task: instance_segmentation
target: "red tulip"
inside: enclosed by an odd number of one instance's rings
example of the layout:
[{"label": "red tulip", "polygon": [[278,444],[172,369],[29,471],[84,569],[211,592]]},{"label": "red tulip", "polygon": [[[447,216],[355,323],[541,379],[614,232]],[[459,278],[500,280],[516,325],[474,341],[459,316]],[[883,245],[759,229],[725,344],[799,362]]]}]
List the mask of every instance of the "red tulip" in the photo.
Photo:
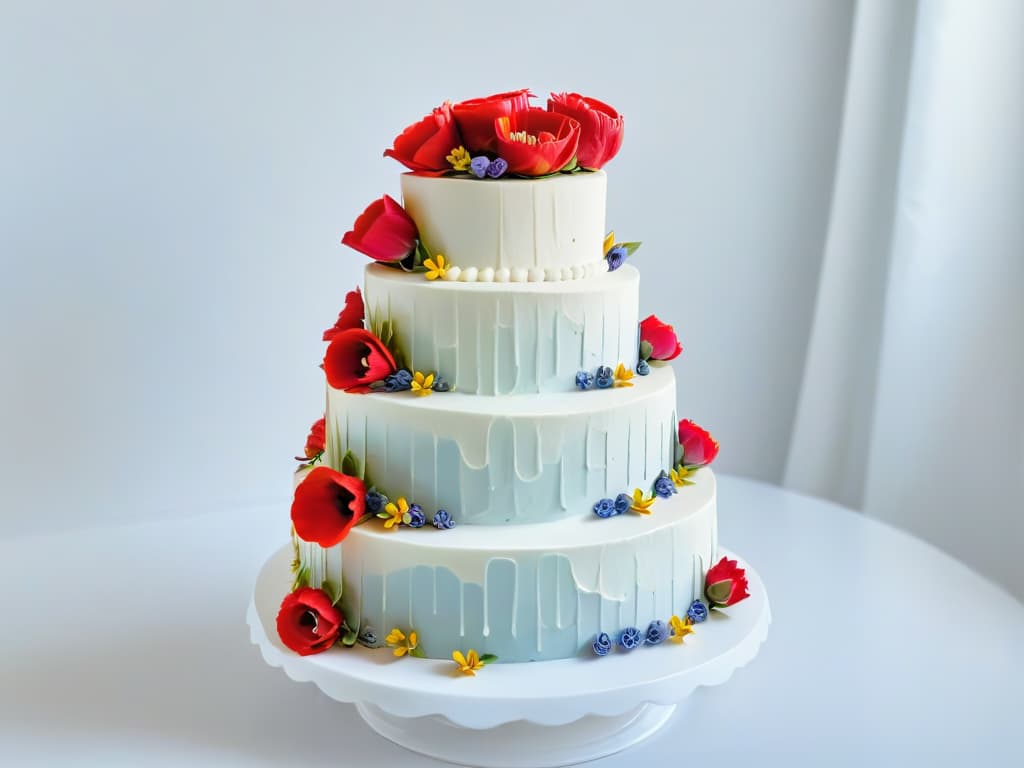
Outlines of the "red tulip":
[{"label": "red tulip", "polygon": [[378,261],[389,262],[400,261],[410,254],[415,247],[418,236],[416,225],[399,203],[389,196],[385,194],[382,198],[371,203],[356,220],[351,231],[345,233],[341,242],[346,245]]},{"label": "red tulip", "polygon": [[323,336],[323,341],[331,341],[339,332],[352,328],[362,328],[364,321],[364,305],[359,287],[347,293],[343,310],[339,314],[338,319],[333,327],[324,331]]},{"label": "red tulip", "polygon": [[733,605],[750,596],[748,590],[748,583],[744,569],[738,567],[738,561],[723,557],[718,563],[709,570],[705,578],[705,595],[710,605],[724,607]]},{"label": "red tulip", "polygon": [[508,169],[510,173],[526,176],[540,176],[561,171],[575,156],[579,142],[580,126],[578,122],[562,115],[535,108],[495,119],[494,129],[497,135],[497,154],[508,162]]},{"label": "red tulip", "polygon": [[641,342],[646,342],[653,347],[648,359],[665,361],[674,359],[683,351],[673,327],[661,321],[655,315],[650,315],[640,323]]},{"label": "red tulip", "polygon": [[581,129],[577,158],[579,166],[590,169],[600,169],[618,153],[623,139],[623,117],[612,107],[596,99],[585,97],[575,93],[552,93],[548,101],[547,107],[549,111],[565,115],[579,121]]},{"label": "red tulip", "polygon": [[719,452],[719,443],[704,429],[690,420],[685,419],[679,422],[678,433],[679,444],[683,447],[683,455],[682,464],[690,468],[706,466],[713,462]]},{"label": "red tulip", "polygon": [[453,115],[464,145],[473,154],[485,152],[493,153],[497,152],[497,141],[494,130],[495,119],[529,109],[529,100],[532,96],[527,88],[520,90],[496,94],[484,98],[472,99],[457,103],[452,108]]},{"label": "red tulip", "polygon": [[302,587],[294,592],[286,595],[280,607],[276,622],[279,637],[286,647],[304,656],[322,652],[333,646],[339,635],[343,620],[342,612],[332,604],[331,599],[323,590],[310,587]]},{"label": "red tulip", "polygon": [[334,335],[327,349],[323,363],[329,385],[336,389],[343,389],[349,392],[370,392],[370,384],[383,379],[397,370],[396,362],[387,347],[374,335],[369,331],[361,328],[350,328]]},{"label": "red tulip", "polygon": [[462,144],[454,119],[450,102],[445,102],[442,106],[434,109],[431,114],[405,129],[393,142],[393,148],[384,151],[384,155],[394,158],[411,170],[418,172],[444,172],[451,169],[445,157],[453,150]]},{"label": "red tulip", "polygon": [[325,451],[325,418],[322,417],[311,425],[310,433],[307,438],[304,450],[304,458],[308,460],[313,459]]},{"label": "red tulip", "polygon": [[323,547],[332,547],[345,539],[351,529],[364,514],[366,489],[363,481],[356,477],[340,473],[327,466],[316,466],[297,486],[291,508],[291,517],[297,536],[304,541],[315,543]]}]

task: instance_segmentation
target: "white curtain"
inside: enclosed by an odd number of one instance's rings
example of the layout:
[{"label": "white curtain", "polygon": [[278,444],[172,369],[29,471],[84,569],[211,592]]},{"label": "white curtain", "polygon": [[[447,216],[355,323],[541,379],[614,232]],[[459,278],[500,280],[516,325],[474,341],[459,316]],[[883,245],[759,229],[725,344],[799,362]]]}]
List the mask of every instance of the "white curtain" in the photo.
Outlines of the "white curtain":
[{"label": "white curtain", "polygon": [[1024,89],[1024,4],[1013,0],[893,2],[874,0],[857,5],[829,228],[813,324],[784,479],[788,487],[831,498],[927,538],[1024,597]]}]

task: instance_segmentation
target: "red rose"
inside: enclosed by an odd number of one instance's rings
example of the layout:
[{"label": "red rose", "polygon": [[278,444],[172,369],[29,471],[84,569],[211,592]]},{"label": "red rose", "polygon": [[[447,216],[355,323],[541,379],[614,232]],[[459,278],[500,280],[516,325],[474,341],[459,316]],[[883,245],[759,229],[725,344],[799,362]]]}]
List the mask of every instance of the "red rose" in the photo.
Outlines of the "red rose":
[{"label": "red rose", "polygon": [[325,451],[325,418],[322,417],[311,425],[309,436],[308,434],[304,450],[304,457],[295,457],[299,460],[310,460],[315,458]]},{"label": "red rose", "polygon": [[389,196],[385,194],[382,198],[371,203],[356,220],[351,231],[345,233],[341,242],[346,245],[378,261],[389,262],[400,261],[410,254],[415,247],[418,236],[416,225],[399,203]]},{"label": "red rose", "polygon": [[464,145],[473,154],[484,152],[497,152],[497,141],[494,128],[496,118],[513,114],[530,108],[529,101],[532,95],[527,88],[520,90],[496,94],[484,98],[472,99],[455,104],[452,108],[453,115]]},{"label": "red rose", "polygon": [[496,118],[494,129],[497,135],[497,154],[508,162],[508,172],[525,176],[540,176],[560,171],[572,160],[576,153],[579,140],[580,126],[578,122],[562,115],[535,108]]},{"label": "red rose", "polygon": [[303,587],[284,597],[277,618],[277,629],[279,637],[285,646],[303,656],[320,653],[330,648],[337,640],[343,620],[342,612],[333,604],[327,593],[320,589],[309,587]]},{"label": "red rose", "polygon": [[679,443],[683,449],[683,455],[682,464],[687,467],[701,467],[711,464],[717,456],[719,449],[719,443],[704,429],[690,420],[683,420],[679,422],[678,433]]},{"label": "red rose", "polygon": [[547,110],[573,118],[580,123],[581,129],[578,149],[576,155],[579,166],[590,169],[600,169],[616,155],[621,147],[623,136],[623,117],[612,107],[596,99],[585,97],[575,93],[552,93],[548,101]]},{"label": "red rose", "polygon": [[303,541],[312,542],[326,548],[340,543],[365,512],[365,485],[359,478],[343,474],[325,466],[317,466],[309,472],[296,489],[291,509],[291,517],[296,533]]},{"label": "red rose", "polygon": [[748,597],[748,582],[743,569],[738,567],[737,561],[723,557],[718,563],[709,570],[705,578],[705,595],[710,605],[724,607],[733,605]]},{"label": "red rose", "polygon": [[405,129],[393,142],[393,148],[384,151],[384,155],[394,158],[411,170],[418,172],[443,172],[451,169],[445,157],[453,150],[462,144],[454,119],[450,102],[446,101],[442,106],[434,109],[431,114]]},{"label": "red rose", "polygon": [[369,331],[361,328],[351,328],[335,333],[326,351],[323,365],[329,386],[351,392],[370,392],[369,384],[383,379],[398,369],[391,353],[381,341]]},{"label": "red rose", "polygon": [[323,336],[323,341],[331,341],[339,332],[352,328],[362,328],[364,321],[364,305],[359,287],[347,293],[343,310],[339,314],[338,319],[333,327],[324,331]]},{"label": "red rose", "polygon": [[650,315],[640,323],[640,329],[641,341],[649,343],[653,349],[648,358],[655,360],[668,361],[676,358],[683,351],[672,326],[661,321],[655,315]]}]

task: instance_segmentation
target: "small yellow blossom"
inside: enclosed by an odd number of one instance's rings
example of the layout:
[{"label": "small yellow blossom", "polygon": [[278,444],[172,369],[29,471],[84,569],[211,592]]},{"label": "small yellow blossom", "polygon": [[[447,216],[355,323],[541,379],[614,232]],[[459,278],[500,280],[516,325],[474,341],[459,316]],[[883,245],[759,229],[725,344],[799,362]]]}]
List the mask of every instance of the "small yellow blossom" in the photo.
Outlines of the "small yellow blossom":
[{"label": "small yellow blossom", "polygon": [[604,240],[603,245],[603,255],[607,255],[610,250],[614,247],[615,242],[615,238],[614,231],[610,231],[607,235]]},{"label": "small yellow blossom", "polygon": [[404,497],[398,497],[397,504],[394,502],[388,502],[385,507],[385,511],[389,516],[384,523],[385,529],[391,529],[396,527],[402,523],[404,515],[409,509],[409,505],[407,501]]},{"label": "small yellow blossom", "polygon": [[435,377],[433,373],[424,376],[422,372],[416,371],[411,382],[411,390],[420,396],[429,395],[431,392]]},{"label": "small yellow blossom", "polygon": [[676,487],[681,487],[695,484],[692,481],[687,479],[687,478],[693,471],[688,469],[682,465],[681,465],[674,469],[671,469],[669,475]]},{"label": "small yellow blossom", "polygon": [[471,158],[470,154],[464,146],[460,145],[452,150],[450,154],[446,156],[446,160],[450,163],[455,171],[464,172],[470,170]]},{"label": "small yellow blossom", "polygon": [[669,621],[672,632],[671,638],[674,643],[683,643],[685,636],[693,633],[694,629],[691,621],[688,617],[684,620],[677,616],[673,615]]},{"label": "small yellow blossom", "polygon": [[393,653],[395,657],[401,657],[411,653],[418,647],[418,639],[417,634],[414,630],[409,633],[408,638],[399,628],[393,628],[385,639],[388,646],[394,648]]},{"label": "small yellow blossom", "polygon": [[638,488],[634,490],[632,503],[630,509],[635,512],[642,514],[651,514],[651,507],[654,503],[656,499],[653,495],[649,497],[645,497],[645,495],[641,489]]},{"label": "small yellow blossom", "polygon": [[630,387],[634,386],[631,380],[635,373],[630,369],[625,367],[623,363],[620,362],[614,372],[614,387]]},{"label": "small yellow blossom", "polygon": [[456,650],[451,654],[454,661],[458,666],[461,673],[468,675],[475,676],[476,672],[484,668],[484,664],[475,650],[470,649],[465,657],[461,651]]},{"label": "small yellow blossom", "polygon": [[446,259],[443,255],[438,254],[435,258],[427,258],[423,263],[427,270],[425,277],[429,280],[434,280],[445,277],[447,270],[450,265],[447,264]]}]

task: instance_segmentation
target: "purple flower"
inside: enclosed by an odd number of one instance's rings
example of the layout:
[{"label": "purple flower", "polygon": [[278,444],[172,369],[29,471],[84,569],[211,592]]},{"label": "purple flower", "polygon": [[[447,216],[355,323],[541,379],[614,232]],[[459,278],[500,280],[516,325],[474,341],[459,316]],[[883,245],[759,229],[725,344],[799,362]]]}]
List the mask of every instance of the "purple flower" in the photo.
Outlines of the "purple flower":
[{"label": "purple flower", "polygon": [[608,271],[615,271],[623,264],[628,254],[626,248],[621,245],[616,245],[608,251],[605,257],[608,263]]},{"label": "purple flower", "polygon": [[598,656],[604,656],[608,654],[612,647],[611,637],[606,633],[602,632],[596,636],[592,646],[594,653]]},{"label": "purple flower", "polygon": [[470,163],[470,170],[476,177],[482,179],[487,173],[491,161],[485,156],[478,156],[473,158]]},{"label": "purple flower", "polygon": [[708,609],[701,600],[694,600],[691,604],[687,611],[687,615],[694,624],[704,622],[708,616]]},{"label": "purple flower", "polygon": [[386,496],[372,489],[365,494],[365,503],[366,511],[375,514],[383,510],[388,501]]},{"label": "purple flower", "polygon": [[656,620],[651,622],[647,629],[646,638],[647,643],[653,645],[659,644],[668,638],[670,634],[670,630],[666,622],[660,620]]},{"label": "purple flower", "polygon": [[644,639],[642,634],[638,628],[634,627],[628,627],[621,632],[619,639],[619,645],[627,651],[635,648],[642,644]]},{"label": "purple flower", "polygon": [[666,473],[662,472],[660,476],[655,480],[654,487],[654,493],[661,498],[670,498],[676,491],[675,485]]},{"label": "purple flower", "polygon": [[440,508],[433,517],[432,523],[435,527],[441,530],[451,529],[455,527],[455,522],[448,511]]},{"label": "purple flower", "polygon": [[611,368],[607,366],[601,366],[597,369],[596,380],[596,386],[602,389],[612,387],[614,382],[613,372]]},{"label": "purple flower", "polygon": [[492,161],[491,161],[486,170],[486,175],[492,178],[497,178],[503,175],[507,171],[508,165],[507,161],[499,157]]},{"label": "purple flower", "polygon": [[631,508],[633,499],[630,495],[623,493],[617,496],[614,503],[615,514],[623,514]]},{"label": "purple flower", "polygon": [[420,505],[416,504],[412,504],[404,515],[402,522],[410,527],[415,528],[423,527],[426,521],[425,515]]},{"label": "purple flower", "polygon": [[641,376],[645,376],[649,375],[650,371],[649,363],[645,360],[639,360],[636,369],[636,373]]},{"label": "purple flower", "polygon": [[575,382],[578,389],[585,390],[593,388],[595,379],[594,380],[594,375],[586,371],[579,371],[576,375]]},{"label": "purple flower", "polygon": [[593,508],[594,513],[600,518],[608,518],[616,514],[614,503],[611,498],[605,498],[596,503]]}]

